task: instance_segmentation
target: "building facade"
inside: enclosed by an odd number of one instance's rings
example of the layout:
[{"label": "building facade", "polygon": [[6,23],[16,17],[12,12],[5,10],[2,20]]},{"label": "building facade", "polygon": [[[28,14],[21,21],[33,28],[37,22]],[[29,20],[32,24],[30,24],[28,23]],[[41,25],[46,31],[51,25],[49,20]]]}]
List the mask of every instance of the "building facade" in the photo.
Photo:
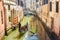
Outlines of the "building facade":
[{"label": "building facade", "polygon": [[[11,17],[11,10],[13,10],[16,7],[16,4],[14,2],[11,1],[8,1],[6,0],[4,1],[5,12],[6,12],[6,30],[10,29],[13,26],[11,24],[13,23],[11,22],[13,17]],[[13,14],[13,13],[12,13]],[[13,16],[13,15],[12,16]]]},{"label": "building facade", "polygon": [[16,0],[16,4],[24,8],[26,8],[26,0]]},{"label": "building facade", "polygon": [[2,39],[4,36],[4,31],[6,30],[4,30],[6,26],[5,23],[5,14],[4,7],[3,0],[0,0],[0,40],[2,40]]},{"label": "building facade", "polygon": [[12,1],[5,0],[4,3],[5,11],[6,15],[5,13],[6,17],[5,16],[6,21],[6,28],[5,28],[6,30],[7,36],[8,34],[7,30],[8,32],[11,28],[16,27],[18,26],[18,22],[23,18],[23,10],[21,6],[16,5],[16,3]]},{"label": "building facade", "polygon": [[38,15],[47,26],[50,30],[51,28],[52,33],[53,32],[58,36],[59,36],[59,32],[60,24],[60,20],[59,22],[60,18],[59,19],[60,15],[60,6],[59,8],[60,4],[60,1],[58,0],[40,0],[40,2],[41,6],[37,9],[39,9]]},{"label": "building facade", "polygon": [[60,23],[59,19],[60,21],[60,4],[59,0],[52,0],[54,1],[50,0],[49,3],[50,1],[49,5],[50,3],[50,10],[49,13],[51,18],[52,16],[53,24],[54,24],[53,26],[53,30],[59,37],[59,31]]}]

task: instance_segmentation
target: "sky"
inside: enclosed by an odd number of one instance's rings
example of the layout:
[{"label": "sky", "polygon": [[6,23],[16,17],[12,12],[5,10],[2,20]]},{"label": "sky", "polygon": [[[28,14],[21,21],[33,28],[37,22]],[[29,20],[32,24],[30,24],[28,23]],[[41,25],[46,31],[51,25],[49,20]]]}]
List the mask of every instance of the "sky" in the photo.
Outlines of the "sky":
[{"label": "sky", "polygon": [[26,3],[27,7],[31,5],[28,4],[30,4],[30,0],[26,0]]}]

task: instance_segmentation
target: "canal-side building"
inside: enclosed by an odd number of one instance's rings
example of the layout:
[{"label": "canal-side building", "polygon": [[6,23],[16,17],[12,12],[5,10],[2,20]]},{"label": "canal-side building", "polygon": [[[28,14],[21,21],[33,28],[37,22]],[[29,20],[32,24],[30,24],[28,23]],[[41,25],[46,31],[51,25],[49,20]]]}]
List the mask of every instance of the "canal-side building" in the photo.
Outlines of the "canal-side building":
[{"label": "canal-side building", "polygon": [[51,25],[49,24],[48,23],[49,20],[46,20],[50,18],[48,17],[49,15],[49,5],[48,0],[40,0],[39,2],[41,3],[39,5],[41,6],[36,9],[38,10],[39,8],[38,15],[42,20],[42,21],[48,25],[49,26]]},{"label": "canal-side building", "polygon": [[[16,4],[15,2],[12,1],[9,1],[9,0],[4,0],[5,13],[6,13],[6,16],[5,19],[6,19],[6,32],[8,32],[11,28],[16,27],[18,26],[18,22],[20,22],[20,20],[23,18],[23,10],[21,6]],[[8,34],[8,33],[7,34]]]},{"label": "canal-side building", "polygon": [[36,0],[30,0],[30,9],[32,10],[36,10]]},{"label": "canal-side building", "polygon": [[18,17],[18,22],[20,22],[24,15],[23,12],[23,10],[26,6],[26,2],[25,4],[26,0],[16,0],[16,6],[17,4],[16,9],[18,11],[16,11],[18,14],[17,13]]},{"label": "canal-side building", "polygon": [[59,7],[60,9],[59,4],[60,4],[59,0],[40,0],[40,7],[38,8],[39,10],[38,14],[39,16],[42,20],[47,26],[48,28],[52,30],[52,32],[54,32],[58,37],[59,35],[59,33],[60,21],[59,22],[60,18],[59,19],[60,15],[60,13],[59,9],[60,11]]},{"label": "canal-side building", "polygon": [[23,8],[21,6],[17,6],[16,9],[17,10],[16,13],[18,14],[16,14],[18,17],[18,22],[20,22],[23,18],[24,17]]},{"label": "canal-side building", "polygon": [[6,26],[5,23],[5,14],[4,7],[3,0],[0,0],[0,40],[4,40],[2,39],[4,36],[4,31],[6,30],[4,30]]},{"label": "canal-side building", "polygon": [[59,37],[59,31],[60,23],[59,19],[60,21],[60,0],[50,0],[49,2],[50,8],[49,15],[50,13],[51,20],[53,25],[52,28],[56,35],[57,34]]},{"label": "canal-side building", "polygon": [[26,8],[26,0],[16,0],[16,4],[24,8]]},{"label": "canal-side building", "polygon": [[13,10],[16,5],[15,3],[10,1],[4,0],[4,5],[6,13],[6,26],[7,30],[11,28],[12,27],[11,23],[12,24],[11,20],[12,22],[11,18],[13,17],[10,17],[14,15],[11,15],[11,10]]}]

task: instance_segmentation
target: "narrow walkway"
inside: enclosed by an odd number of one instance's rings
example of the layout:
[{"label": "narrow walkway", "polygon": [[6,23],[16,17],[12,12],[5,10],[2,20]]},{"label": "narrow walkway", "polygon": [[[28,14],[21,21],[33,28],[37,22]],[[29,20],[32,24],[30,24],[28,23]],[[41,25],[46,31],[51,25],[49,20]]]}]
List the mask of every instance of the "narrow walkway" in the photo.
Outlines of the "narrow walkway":
[{"label": "narrow walkway", "polygon": [[4,40],[22,40],[24,36],[24,33],[23,36],[20,37],[20,32],[19,34],[18,29],[17,29],[13,31],[11,31],[11,33],[7,36],[5,36]]}]

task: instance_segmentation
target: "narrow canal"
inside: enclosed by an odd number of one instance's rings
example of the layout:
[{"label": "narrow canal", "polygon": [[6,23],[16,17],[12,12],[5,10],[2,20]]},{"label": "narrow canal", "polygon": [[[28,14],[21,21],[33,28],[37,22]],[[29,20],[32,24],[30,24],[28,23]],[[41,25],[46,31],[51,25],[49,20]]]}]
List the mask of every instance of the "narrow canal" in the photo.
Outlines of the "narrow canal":
[{"label": "narrow canal", "polygon": [[27,27],[28,25],[28,30],[27,31],[23,31],[22,37],[20,34],[18,30],[18,28],[16,28],[16,30],[10,32],[8,36],[5,36],[4,40],[9,40],[7,39],[12,40],[50,40],[50,39],[45,30],[42,24],[38,18],[32,14],[28,14],[27,16],[26,14],[20,23],[21,23],[21,26],[23,26],[27,24],[28,23]]}]

